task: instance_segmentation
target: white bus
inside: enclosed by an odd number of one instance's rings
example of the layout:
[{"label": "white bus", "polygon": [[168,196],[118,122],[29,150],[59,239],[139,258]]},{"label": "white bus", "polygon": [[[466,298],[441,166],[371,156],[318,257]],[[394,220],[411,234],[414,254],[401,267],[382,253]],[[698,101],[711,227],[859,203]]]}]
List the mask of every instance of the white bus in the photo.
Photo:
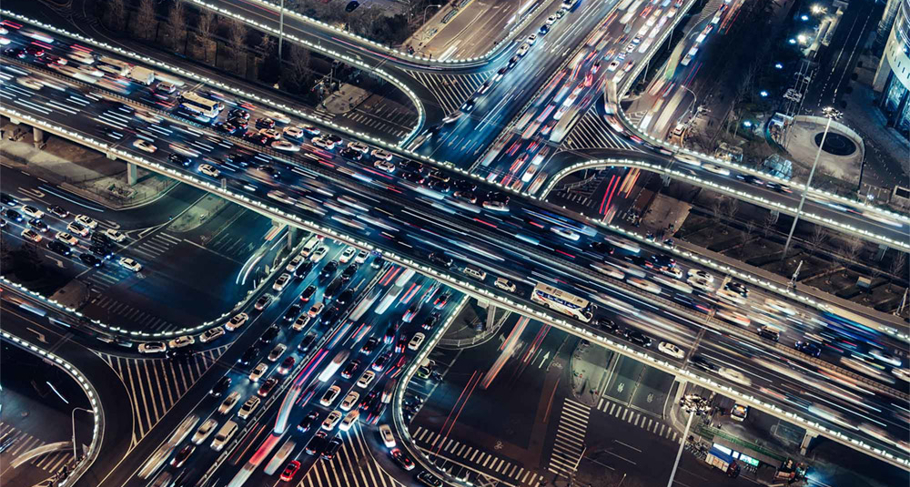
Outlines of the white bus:
[{"label": "white bus", "polygon": [[538,283],[532,291],[531,300],[546,307],[577,319],[588,324],[593,317],[593,310],[591,305],[588,301],[584,299],[543,283]]},{"label": "white bus", "polygon": [[634,0],[624,0],[617,6],[617,10],[621,11],[624,10],[630,6]]},{"label": "white bus", "polygon": [[192,112],[197,113],[209,118],[215,118],[224,108],[224,104],[220,102],[214,101],[203,97],[194,92],[185,92],[181,94],[180,101],[182,107]]}]

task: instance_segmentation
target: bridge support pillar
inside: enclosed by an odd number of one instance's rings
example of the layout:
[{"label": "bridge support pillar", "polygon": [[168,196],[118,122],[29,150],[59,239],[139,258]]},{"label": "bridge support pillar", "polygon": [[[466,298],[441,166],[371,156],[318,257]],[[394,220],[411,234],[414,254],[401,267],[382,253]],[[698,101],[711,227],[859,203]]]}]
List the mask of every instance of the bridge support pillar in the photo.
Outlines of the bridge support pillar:
[{"label": "bridge support pillar", "polygon": [[293,250],[294,246],[298,243],[300,233],[298,227],[288,226],[286,241],[288,250]]},{"label": "bridge support pillar", "polygon": [[772,210],[770,213],[771,217],[770,221],[773,224],[777,223],[778,220],[780,215],[780,212],[776,210]]},{"label": "bridge support pillar", "polygon": [[487,313],[486,323],[485,326],[485,330],[492,330],[495,323],[497,307],[491,303],[486,307]]},{"label": "bridge support pillar", "polygon": [[44,148],[45,144],[44,139],[44,131],[34,126],[33,131],[33,139],[34,147],[39,150]]},{"label": "bridge support pillar", "polygon": [[884,257],[885,253],[889,250],[889,247],[885,244],[880,244],[877,252],[876,253],[875,259],[879,261],[881,261]]},{"label": "bridge support pillar", "polygon": [[669,186],[672,180],[671,180],[670,176],[666,175],[661,175],[661,180],[663,184],[664,188],[665,187]]},{"label": "bridge support pillar", "polygon": [[814,439],[818,436],[818,433],[811,431],[806,431],[804,435],[803,439],[800,445],[800,454],[804,456],[806,455],[812,441]]},{"label": "bridge support pillar", "polygon": [[138,168],[136,164],[127,162],[127,181],[129,186],[135,185],[138,181]]},{"label": "bridge support pillar", "polygon": [[674,404],[678,404],[683,397],[685,393],[688,383],[687,379],[678,377],[676,377],[674,381],[678,383],[676,393],[674,399]]}]

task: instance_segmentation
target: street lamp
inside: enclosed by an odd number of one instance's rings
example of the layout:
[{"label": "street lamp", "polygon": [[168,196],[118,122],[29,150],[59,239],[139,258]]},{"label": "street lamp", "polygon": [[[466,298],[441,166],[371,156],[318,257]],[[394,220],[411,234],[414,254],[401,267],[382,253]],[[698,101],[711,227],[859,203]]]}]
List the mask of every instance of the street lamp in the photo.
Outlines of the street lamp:
[{"label": "street lamp", "polygon": [[439,8],[440,8],[443,6],[439,4],[432,4],[427,6],[426,5],[423,17],[423,23],[422,25],[426,23],[426,17],[428,9],[432,7]]},{"label": "street lamp", "polygon": [[680,445],[668,482],[667,487],[672,487],[677,469],[686,443],[688,438],[691,425],[694,418],[697,415],[707,414],[710,410],[710,406],[707,399],[695,394],[688,394],[680,400],[681,409],[689,413],[689,415],[683,435],[683,441]]},{"label": "street lamp", "polygon": [[78,407],[73,409],[71,413],[72,425],[72,438],[74,457],[74,462],[78,462],[78,458],[76,438],[75,429],[75,411],[79,410],[87,412],[94,414],[94,410],[85,408]]},{"label": "street lamp", "polygon": [[817,165],[832,121],[841,118],[843,113],[831,107],[825,107],[822,110],[824,116],[828,119],[826,125],[824,133],[822,138],[804,190],[792,225],[788,236],[782,256],[782,260],[785,259],[797,224],[799,220]]}]

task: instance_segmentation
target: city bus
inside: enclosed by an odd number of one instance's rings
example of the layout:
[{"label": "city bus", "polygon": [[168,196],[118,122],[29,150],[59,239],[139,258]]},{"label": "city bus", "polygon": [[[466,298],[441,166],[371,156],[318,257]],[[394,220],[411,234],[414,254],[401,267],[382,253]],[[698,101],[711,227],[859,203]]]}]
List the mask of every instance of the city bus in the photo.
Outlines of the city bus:
[{"label": "city bus", "polygon": [[620,24],[627,24],[637,13],[637,11],[641,4],[641,0],[637,0],[629,7],[625,15],[619,20]]},{"label": "city bus", "polygon": [[224,104],[220,102],[215,101],[205,98],[194,92],[183,92],[180,97],[180,102],[182,107],[190,111],[204,116],[210,118],[216,118],[224,108]]},{"label": "city bus", "polygon": [[588,324],[593,317],[593,308],[587,300],[543,283],[538,283],[533,290],[531,296],[531,300],[548,308],[577,319]]}]

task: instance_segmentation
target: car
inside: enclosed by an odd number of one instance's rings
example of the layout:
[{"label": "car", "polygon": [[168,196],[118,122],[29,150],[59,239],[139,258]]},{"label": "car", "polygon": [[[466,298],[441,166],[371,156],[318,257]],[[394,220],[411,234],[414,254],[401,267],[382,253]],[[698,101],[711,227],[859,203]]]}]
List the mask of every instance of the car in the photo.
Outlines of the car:
[{"label": "car", "polygon": [[150,142],[144,139],[136,139],[132,145],[136,148],[142,151],[149,153],[154,153],[158,150],[156,146]]},{"label": "car", "polygon": [[357,405],[360,396],[358,392],[354,391],[350,391],[341,403],[340,408],[345,411],[349,411]]},{"label": "car", "polygon": [[408,307],[403,315],[402,321],[405,323],[410,323],[421,307],[419,302],[415,302]]},{"label": "car", "polygon": [[261,362],[251,371],[248,377],[251,382],[258,382],[259,379],[264,376],[267,371],[269,366],[266,362]]},{"label": "car", "polygon": [[140,272],[142,269],[142,265],[138,263],[138,262],[131,258],[125,257],[121,257],[118,261],[119,265],[124,268],[133,272]]},{"label": "car", "polygon": [[282,273],[279,277],[274,283],[272,287],[275,291],[280,293],[286,287],[292,276],[288,273]]},{"label": "car", "polygon": [[451,293],[445,292],[438,296],[434,302],[434,307],[437,309],[443,309],[448,303],[451,297]]},{"label": "car", "polygon": [[289,137],[295,139],[301,139],[305,136],[305,132],[301,127],[293,126],[288,126],[283,129],[284,136]]},{"label": "car", "polygon": [[78,235],[83,237],[87,237],[91,231],[88,228],[79,223],[74,221],[67,225],[67,230],[73,234]]},{"label": "car", "polygon": [[[102,233],[108,238],[113,241],[117,243],[121,243],[127,240],[127,235],[114,229],[107,229]],[[78,223],[77,221],[72,224]]]},{"label": "car", "polygon": [[637,330],[630,330],[627,335],[627,338],[632,342],[640,346],[645,347],[650,347],[652,342],[651,338]]},{"label": "car", "polygon": [[359,264],[355,262],[345,268],[341,275],[342,281],[347,281],[351,279],[356,273],[359,268]]},{"label": "car", "polygon": [[533,34],[528,35],[525,42],[530,45],[536,44],[535,43],[537,39],[537,34],[531,33]]},{"label": "car", "polygon": [[687,273],[687,277],[701,279],[709,283],[714,282],[714,276],[700,269],[691,268]]},{"label": "car", "polygon": [[243,365],[248,365],[252,362],[255,357],[259,355],[260,351],[257,347],[253,346],[249,347],[239,359],[238,357],[238,362]]},{"label": "car", "polygon": [[360,411],[357,409],[353,409],[348,412],[344,417],[338,428],[342,431],[348,431],[353,425],[360,416]]},{"label": "car", "polygon": [[397,334],[398,329],[398,325],[393,323],[387,329],[384,335],[383,339],[383,343],[390,344],[394,341]]},{"label": "car", "polygon": [[27,54],[24,48],[8,48],[3,51],[4,55],[11,57],[20,59],[24,59]]},{"label": "car", "polygon": [[478,199],[476,194],[472,191],[467,190],[463,191],[457,191],[453,194],[454,198],[471,203],[472,204],[476,204]]},{"label": "car", "polygon": [[82,225],[87,227],[92,230],[96,229],[98,225],[97,221],[85,215],[80,214],[75,217],[74,220]]},{"label": "car", "polygon": [[689,362],[694,366],[700,369],[707,371],[712,371],[717,369],[717,366],[712,362],[704,357],[700,355],[696,355],[689,358]]},{"label": "car", "polygon": [[338,423],[342,418],[342,413],[336,410],[332,410],[328,415],[322,423],[321,428],[327,431],[332,431]]},{"label": "car", "polygon": [[144,354],[159,353],[167,351],[167,345],[163,342],[143,342],[138,345],[137,349],[140,353]]},{"label": "car", "polygon": [[571,230],[561,226],[551,226],[550,230],[561,237],[571,241],[577,241],[581,238],[579,234]]},{"label": "car", "polygon": [[277,385],[279,381],[276,377],[270,377],[261,385],[257,392],[258,395],[262,397],[267,397]]},{"label": "car", "polygon": [[310,309],[307,314],[309,318],[315,318],[321,313],[325,306],[323,302],[316,302]]},{"label": "car", "polygon": [[228,395],[222,402],[219,406],[217,412],[220,414],[224,415],[230,412],[233,408],[239,401],[240,397],[240,392],[235,391]]},{"label": "car", "polygon": [[374,162],[374,167],[387,173],[391,174],[395,172],[396,168],[395,164],[389,161],[380,159]]},{"label": "car", "polygon": [[750,379],[741,372],[735,369],[727,367],[721,367],[717,372],[720,376],[726,379],[746,387],[750,387],[752,383],[751,379]]},{"label": "car", "polygon": [[347,147],[355,150],[364,154],[368,153],[370,149],[367,145],[360,142],[352,141],[347,144]]},{"label": "car", "polygon": [[[103,260],[90,253],[82,253],[79,257],[80,261],[87,266],[92,267],[101,267],[103,264]],[[64,248],[67,253],[71,250],[66,246],[55,241],[48,242],[48,247],[52,249],[50,250],[59,251],[55,248],[56,244],[60,244]],[[54,247],[50,246],[55,243]]]},{"label": "car", "polygon": [[191,442],[196,445],[203,443],[212,433],[217,428],[218,422],[215,418],[210,418],[203,422],[199,427],[191,438]]},{"label": "car", "polygon": [[389,363],[392,357],[391,353],[389,352],[379,356],[374,362],[371,366],[371,369],[377,372],[382,372]]},{"label": "car", "polygon": [[351,261],[351,260],[356,254],[358,249],[351,247],[347,247],[341,254],[338,259],[341,264],[346,264]]},{"label": "car", "polygon": [[376,348],[380,340],[374,337],[371,337],[368,341],[361,346],[360,353],[367,355],[371,354]]},{"label": "car", "polygon": [[710,281],[700,278],[696,276],[693,276],[688,278],[686,282],[693,288],[704,293],[709,294],[715,291],[715,287],[712,285]]},{"label": "car", "polygon": [[311,262],[316,263],[320,262],[325,256],[328,252],[328,247],[321,245],[315,249],[310,256]]},{"label": "car", "polygon": [[279,374],[283,375],[287,375],[294,367],[296,363],[296,359],[292,354],[283,360],[276,370]]},{"label": "car", "polygon": [[254,309],[257,311],[262,311],[271,304],[273,300],[272,296],[268,294],[264,294],[258,298],[254,305]]},{"label": "car", "polygon": [[[259,342],[263,344],[269,344],[278,336],[279,330],[278,326],[276,324],[272,324],[259,338]],[[278,344],[269,355],[270,361],[276,361],[285,350],[281,350],[276,357],[272,360],[272,353],[277,353],[279,347],[287,347],[283,344]]]},{"label": "car", "polygon": [[381,149],[375,149],[370,152],[371,157],[376,160],[383,160],[389,162],[391,162],[393,158],[393,154]]},{"label": "car", "polygon": [[372,408],[375,403],[379,400],[379,392],[375,390],[368,392],[367,398],[362,399],[358,407],[361,411],[366,411]]},{"label": "car", "polygon": [[248,419],[258,408],[261,402],[260,398],[254,395],[248,398],[243,404],[238,411],[238,417],[242,419]]},{"label": "car", "polygon": [[267,117],[260,117],[255,122],[255,126],[258,128],[273,129],[276,124],[275,120]]},{"label": "car", "polygon": [[428,471],[423,471],[416,477],[419,482],[428,487],[444,487],[444,482],[440,478]]},{"label": "car", "polygon": [[286,310],[283,316],[284,321],[293,321],[299,316],[302,311],[301,305],[294,303]]},{"label": "car", "polygon": [[780,330],[773,326],[760,326],[757,330],[758,335],[764,338],[771,340],[775,342],[779,341],[780,335]]},{"label": "car", "polygon": [[701,168],[709,172],[723,176],[728,176],[731,174],[729,169],[712,164],[702,164]]},{"label": "car", "polygon": [[395,448],[396,444],[392,431],[389,425],[384,424],[379,426],[379,435],[382,440],[384,445],[388,448]]},{"label": "car", "polygon": [[317,411],[312,411],[297,425],[297,430],[301,432],[306,432],[310,430],[314,422],[318,420],[319,414]]},{"label": "car", "polygon": [[814,343],[807,341],[798,341],[794,344],[794,348],[799,351],[813,357],[819,357],[821,350],[819,346]]},{"label": "car", "polygon": [[201,164],[198,168],[199,172],[203,174],[210,177],[216,178],[220,177],[220,171],[213,166],[209,164]]},{"label": "car", "polygon": [[429,261],[434,264],[447,269],[451,268],[454,263],[453,259],[443,253],[439,252],[434,252],[429,255]]},{"label": "car", "polygon": [[350,302],[353,298],[355,294],[353,289],[348,289],[339,294],[335,301],[338,306],[343,306]]},{"label": "car", "polygon": [[674,344],[669,342],[661,341],[658,346],[658,350],[663,353],[672,357],[679,360],[683,359],[685,355],[684,351]]},{"label": "car", "polygon": [[738,294],[744,298],[747,298],[749,293],[748,288],[744,285],[735,281],[730,281],[725,285],[724,289],[734,292]]},{"label": "car", "polygon": [[[72,235],[66,232],[59,232],[55,234],[55,239],[65,244],[72,246],[78,245],[79,241]],[[37,239],[40,240],[40,236],[32,230],[26,230],[22,232],[24,237],[26,232],[30,232],[39,238]]]},{"label": "car", "polygon": [[372,382],[375,378],[376,374],[371,370],[367,370],[357,381],[356,385],[361,388],[367,388]]},{"label": "car", "polygon": [[402,469],[406,471],[410,471],[414,469],[415,465],[412,460],[405,455],[400,449],[395,448],[391,450],[390,454],[394,462],[399,465]]},{"label": "car", "polygon": [[300,296],[300,300],[303,302],[308,302],[312,297],[317,290],[317,287],[314,285],[310,285],[304,289]]},{"label": "car", "polygon": [[29,205],[24,205],[20,210],[23,214],[30,218],[36,219],[40,219],[44,216],[44,212],[37,208]]},{"label": "car", "polygon": [[559,18],[556,14],[552,14],[545,20],[546,25],[553,25]]},{"label": "car", "polygon": [[416,351],[420,348],[425,339],[425,334],[417,332],[413,335],[407,346],[408,349]]},{"label": "car", "polygon": [[20,203],[15,198],[10,195],[6,193],[0,193],[0,203],[7,206],[14,207]]},{"label": "car", "polygon": [[215,340],[219,338],[225,334],[224,328],[220,327],[215,327],[205,331],[199,335],[199,339],[201,343],[207,343]]},{"label": "car", "polygon": [[626,256],[624,259],[633,264],[646,269],[653,269],[654,265],[652,261],[636,255],[637,256]]},{"label": "car", "polygon": [[168,346],[172,349],[188,347],[195,343],[195,338],[190,335],[185,335],[173,339],[168,342]]},{"label": "car", "polygon": [[308,351],[310,346],[316,341],[317,335],[313,332],[311,332],[304,336],[304,337],[297,347],[299,351],[304,352]]},{"label": "car", "polygon": [[354,263],[357,265],[361,265],[361,264],[365,263],[369,256],[369,252],[365,250],[361,250],[354,259]]},{"label": "car", "polygon": [[209,395],[213,397],[221,397],[230,387],[232,381],[230,377],[224,376],[209,390]]},{"label": "car", "polygon": [[658,270],[660,273],[675,279],[681,279],[683,276],[683,271],[677,267],[659,267]]},{"label": "car", "polygon": [[440,318],[440,313],[432,313],[431,315],[427,316],[421,326],[425,330],[431,330],[438,322]]},{"label": "car", "polygon": [[283,471],[280,476],[281,481],[289,482],[292,481],[294,477],[300,469],[301,464],[298,460],[293,460],[288,463]]},{"label": "car", "polygon": [[327,438],[327,434],[323,431],[318,431],[310,440],[307,444],[305,448],[306,453],[311,455],[315,455],[321,452],[325,446],[328,441]]},{"label": "car", "polygon": [[40,242],[42,239],[41,235],[29,228],[23,230],[20,235],[24,239],[36,243]]},{"label": "car", "polygon": [[170,465],[175,468],[181,468],[192,454],[195,450],[196,447],[193,445],[186,445],[180,449],[176,455],[170,460]]},{"label": "car", "polygon": [[228,118],[232,119],[236,118],[240,118],[247,121],[250,117],[250,113],[242,108],[234,108],[229,111]]},{"label": "car", "polygon": [[322,149],[329,150],[333,150],[335,146],[335,143],[325,138],[321,137],[315,137],[311,139],[311,143],[315,146]]},{"label": "car", "polygon": [[234,331],[241,327],[248,321],[249,317],[246,313],[239,313],[231,318],[225,325],[225,328],[229,331]]},{"label": "car", "polygon": [[[508,71],[509,68],[505,67],[503,67],[498,70],[496,74],[492,77],[493,82],[497,82],[501,80]],[[536,34],[535,37],[536,39]]]},{"label": "car", "polygon": [[662,254],[655,254],[651,256],[652,263],[653,261],[656,267],[672,267],[676,265],[675,259],[669,256]]},{"label": "car", "polygon": [[328,389],[327,389],[320,400],[320,404],[327,407],[331,406],[341,392],[340,386],[334,384]]}]

